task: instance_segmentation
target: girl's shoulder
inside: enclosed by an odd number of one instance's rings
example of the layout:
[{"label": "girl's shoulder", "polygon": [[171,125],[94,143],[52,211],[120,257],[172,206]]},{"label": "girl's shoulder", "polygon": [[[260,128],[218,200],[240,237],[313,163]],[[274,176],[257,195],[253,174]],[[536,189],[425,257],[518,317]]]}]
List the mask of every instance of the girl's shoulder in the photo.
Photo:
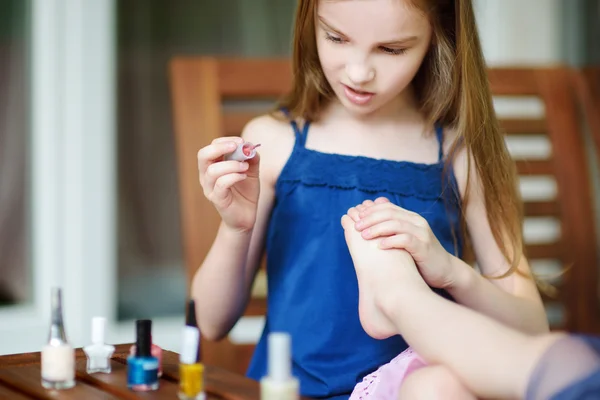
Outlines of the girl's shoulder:
[{"label": "girl's shoulder", "polygon": [[477,178],[477,174],[475,166],[473,162],[469,166],[468,157],[468,150],[465,146],[461,144],[461,138],[456,128],[449,126],[445,126],[443,129],[443,153],[445,158],[450,156],[453,150],[456,152],[452,160],[452,170],[456,179],[459,191],[462,198],[464,196],[468,179],[476,183]]},{"label": "girl's shoulder", "polygon": [[260,115],[250,120],[245,126],[241,135],[244,140],[256,144],[260,144],[259,150],[260,158],[260,166],[261,176],[265,177],[274,184],[292,152],[295,141],[295,136],[293,128],[288,120],[283,113],[276,112]]},{"label": "girl's shoulder", "polygon": [[242,133],[242,137],[249,141],[254,140],[277,140],[287,136],[293,137],[293,130],[287,117],[281,112],[273,112],[271,113],[266,113],[255,117],[248,121],[245,126]]}]

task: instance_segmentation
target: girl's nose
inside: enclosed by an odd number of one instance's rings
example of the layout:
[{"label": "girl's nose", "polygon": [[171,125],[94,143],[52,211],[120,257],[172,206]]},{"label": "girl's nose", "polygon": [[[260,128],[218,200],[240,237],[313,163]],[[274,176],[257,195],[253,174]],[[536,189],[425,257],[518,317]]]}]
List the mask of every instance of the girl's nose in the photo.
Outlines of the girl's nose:
[{"label": "girl's nose", "polygon": [[359,85],[363,85],[373,80],[375,76],[375,72],[373,68],[369,67],[366,63],[348,63],[346,66],[346,73],[348,77],[352,84]]}]

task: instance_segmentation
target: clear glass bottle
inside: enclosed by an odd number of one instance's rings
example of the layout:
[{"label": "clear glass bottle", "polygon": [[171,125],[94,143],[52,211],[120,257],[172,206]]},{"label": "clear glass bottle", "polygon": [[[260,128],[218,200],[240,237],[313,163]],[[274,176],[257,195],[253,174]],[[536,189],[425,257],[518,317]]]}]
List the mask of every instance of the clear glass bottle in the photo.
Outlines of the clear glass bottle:
[{"label": "clear glass bottle", "polygon": [[51,299],[51,322],[48,343],[42,348],[41,355],[41,383],[44,388],[60,390],[72,388],[75,384],[75,359],[74,350],[67,339],[64,327],[62,308],[62,290],[59,288],[52,288]]},{"label": "clear glass bottle", "polygon": [[105,333],[106,319],[102,317],[94,317],[92,320],[92,331],[91,336],[92,344],[88,345],[83,348],[87,358],[87,373],[90,374],[101,372],[102,373],[111,373],[111,357],[116,347],[105,343]]}]

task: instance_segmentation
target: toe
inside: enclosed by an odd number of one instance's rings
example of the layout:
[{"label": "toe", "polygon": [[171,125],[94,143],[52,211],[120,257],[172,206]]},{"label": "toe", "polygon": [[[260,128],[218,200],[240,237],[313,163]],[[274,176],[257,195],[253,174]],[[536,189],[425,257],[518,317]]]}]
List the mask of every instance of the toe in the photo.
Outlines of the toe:
[{"label": "toe", "polygon": [[346,214],[342,216],[341,220],[341,224],[344,230],[354,229],[354,222],[352,218],[347,214]]}]

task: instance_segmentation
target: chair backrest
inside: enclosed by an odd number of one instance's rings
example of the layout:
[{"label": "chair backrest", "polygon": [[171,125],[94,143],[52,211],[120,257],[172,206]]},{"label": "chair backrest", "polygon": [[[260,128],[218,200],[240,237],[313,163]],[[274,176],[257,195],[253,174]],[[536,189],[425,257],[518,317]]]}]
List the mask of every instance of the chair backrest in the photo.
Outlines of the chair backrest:
[{"label": "chair backrest", "polygon": [[[591,188],[576,97],[571,78],[571,72],[568,68],[552,67],[553,68],[490,69],[489,76],[498,114],[521,177],[521,187],[525,208],[525,235],[527,255],[534,268],[542,274],[555,274],[559,269],[568,268],[563,275],[552,281],[559,291],[555,298],[544,296],[549,319],[553,328],[582,332],[594,332],[598,328],[597,285],[597,259]],[[538,150],[538,154],[521,156],[528,147]],[[509,110],[504,114],[510,114],[511,105],[517,116],[503,116],[502,108]]]},{"label": "chair backrest", "polygon": [[218,215],[211,204],[206,200],[198,183],[197,153],[200,148],[206,146],[214,139],[221,136],[239,136],[245,124],[253,117],[272,107],[272,102],[288,90],[291,82],[291,67],[285,60],[250,60],[185,57],[175,59],[171,62],[170,76],[181,201],[180,201],[186,264],[190,278],[202,262],[212,243],[219,221]]},{"label": "chair backrest", "polygon": [[[500,118],[520,173],[526,214],[525,232],[528,257],[537,270],[556,272],[564,266],[573,265],[569,272],[553,282],[560,290],[557,298],[545,298],[549,318],[554,328],[592,332],[596,326],[596,271],[597,267],[590,190],[574,97],[567,70],[560,68],[523,69],[493,68],[488,71]],[[197,164],[197,151],[216,137],[240,134],[245,124],[253,117],[271,108],[275,100],[290,89],[292,74],[289,61],[280,59],[229,59],[194,57],[181,57],[171,61],[170,73],[180,193],[180,211],[183,234],[185,265],[190,279],[202,262],[214,239],[219,222],[217,212],[204,197],[198,181]],[[237,346],[227,339],[222,344],[204,343],[208,362],[241,372],[245,369],[253,345]],[[262,273],[258,278],[246,315],[263,315],[266,309],[266,279]],[[522,149],[537,141],[533,146],[544,151],[533,158],[523,156]],[[516,108],[520,111],[531,108],[533,112],[502,115],[502,109]],[[518,105],[523,98],[534,102],[534,106]],[[541,181],[541,186],[536,188],[536,181]]]}]

